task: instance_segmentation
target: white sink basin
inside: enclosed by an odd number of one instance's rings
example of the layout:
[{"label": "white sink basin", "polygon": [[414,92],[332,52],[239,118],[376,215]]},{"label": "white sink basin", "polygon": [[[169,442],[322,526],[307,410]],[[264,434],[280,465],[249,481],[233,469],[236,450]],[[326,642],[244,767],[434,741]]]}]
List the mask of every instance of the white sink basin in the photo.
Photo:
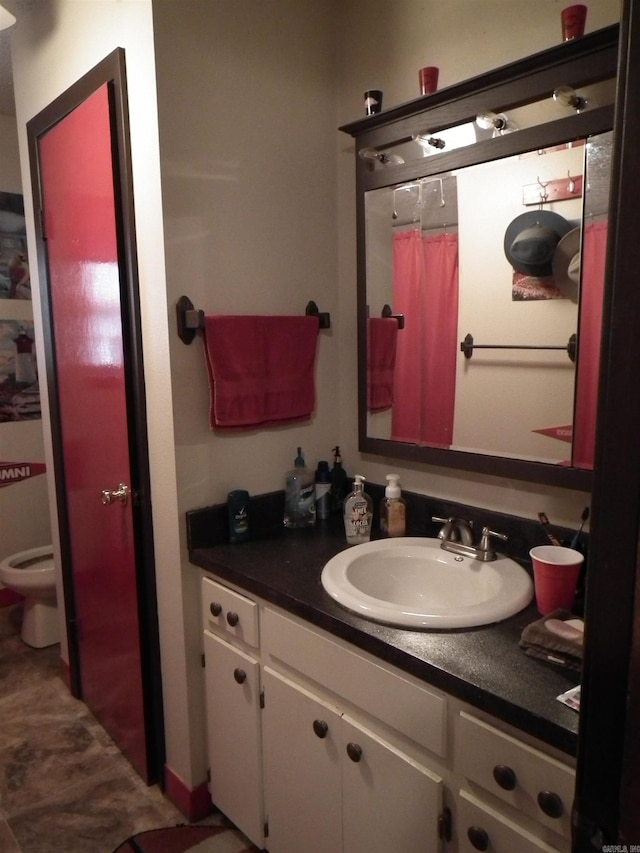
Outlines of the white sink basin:
[{"label": "white sink basin", "polygon": [[495,561],[485,562],[453,554],[442,549],[438,539],[404,537],[370,542],[349,547],[331,559],[324,567],[321,578],[324,589],[340,604],[364,618],[408,628],[458,628],[485,625],[510,617],[528,605],[533,596],[533,584],[527,572],[510,558],[499,556]]}]

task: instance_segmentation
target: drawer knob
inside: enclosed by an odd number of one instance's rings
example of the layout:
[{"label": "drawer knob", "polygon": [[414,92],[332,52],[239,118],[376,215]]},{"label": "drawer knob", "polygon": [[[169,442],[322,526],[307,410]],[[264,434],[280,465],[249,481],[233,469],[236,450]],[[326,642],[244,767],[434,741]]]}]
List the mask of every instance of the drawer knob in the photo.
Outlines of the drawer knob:
[{"label": "drawer knob", "polygon": [[347,744],[346,750],[349,757],[352,761],[357,763],[361,760],[362,756],[362,748],[357,744],[351,742]]},{"label": "drawer knob", "polygon": [[489,846],[489,837],[487,832],[483,828],[476,826],[472,826],[468,828],[467,833],[470,843],[476,850],[483,851],[487,851]]},{"label": "drawer knob", "polygon": [[548,791],[543,791],[538,794],[537,802],[540,808],[546,815],[552,818],[560,818],[564,811],[563,803],[561,799],[556,793]]},{"label": "drawer knob", "polygon": [[227,613],[226,619],[229,626],[234,627],[238,625],[239,621],[239,614],[233,611]]},{"label": "drawer knob", "polygon": [[218,617],[222,611],[222,607],[220,603],[216,602],[212,602],[210,605],[210,612],[214,617]]},{"label": "drawer knob", "polygon": [[515,772],[509,766],[503,765],[496,765],[493,770],[494,779],[500,788],[510,791],[515,789],[517,780]]},{"label": "drawer knob", "polygon": [[313,721],[313,729],[315,734],[320,738],[325,738],[328,733],[328,724],[323,720],[319,720],[317,719]]},{"label": "drawer knob", "polygon": [[235,668],[233,673],[235,681],[239,684],[243,684],[246,680],[247,676],[246,672],[240,668]]}]

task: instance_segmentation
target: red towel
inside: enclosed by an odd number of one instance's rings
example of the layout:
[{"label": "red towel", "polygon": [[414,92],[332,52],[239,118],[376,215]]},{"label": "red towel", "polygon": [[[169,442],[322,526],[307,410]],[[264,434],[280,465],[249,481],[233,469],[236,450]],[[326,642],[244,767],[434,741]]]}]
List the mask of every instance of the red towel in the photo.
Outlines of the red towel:
[{"label": "red towel", "polygon": [[397,345],[398,323],[395,318],[370,318],[368,322],[368,335],[367,339],[368,351],[367,372],[368,388],[368,409],[373,412],[385,410],[392,406],[394,398],[394,377]]},{"label": "red towel", "polygon": [[249,427],[309,418],[315,407],[315,362],[319,324],[317,316],[234,316],[206,315],[205,320],[205,351],[211,394],[210,427]]}]

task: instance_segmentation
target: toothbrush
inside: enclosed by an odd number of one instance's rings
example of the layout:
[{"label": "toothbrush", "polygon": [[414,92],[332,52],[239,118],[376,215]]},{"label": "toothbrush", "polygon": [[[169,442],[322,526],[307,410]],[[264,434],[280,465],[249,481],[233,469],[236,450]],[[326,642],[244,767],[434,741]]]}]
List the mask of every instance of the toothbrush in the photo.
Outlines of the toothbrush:
[{"label": "toothbrush", "polygon": [[553,545],[557,546],[561,546],[561,542],[559,540],[552,531],[550,527],[549,521],[547,515],[543,512],[539,512],[538,515],[541,524],[549,540]]},{"label": "toothbrush", "polygon": [[579,528],[576,532],[571,542],[570,546],[573,550],[577,547],[579,540],[581,534],[585,523],[589,517],[590,511],[589,507],[585,507],[582,513],[581,518],[581,522]]}]

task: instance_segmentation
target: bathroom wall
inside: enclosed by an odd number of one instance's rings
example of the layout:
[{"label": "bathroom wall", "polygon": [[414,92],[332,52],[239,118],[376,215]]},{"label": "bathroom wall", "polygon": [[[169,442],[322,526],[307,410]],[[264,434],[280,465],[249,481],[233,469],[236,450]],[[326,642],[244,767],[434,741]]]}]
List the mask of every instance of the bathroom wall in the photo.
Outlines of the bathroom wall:
[{"label": "bathroom wall", "polygon": [[[50,0],[45,4],[28,4],[11,33],[20,153],[30,251],[34,253],[34,240],[26,122],[118,46],[125,47],[126,57],[138,257],[150,457],[163,682],[167,762],[176,775],[190,784],[192,778],[186,650],[181,629],[186,613],[193,622],[194,604],[183,602],[178,530],[184,524],[177,510],[170,370],[168,359],[168,328],[163,241],[151,5],[151,0],[93,0],[89,3],[72,0]],[[52,455],[48,418],[48,401],[42,347],[38,351],[42,394],[45,453],[48,469],[52,471]],[[37,330],[41,325],[38,275],[33,269],[33,306]],[[59,553],[55,514],[52,518],[54,550]],[[50,502],[55,511],[55,495],[50,477]],[[67,658],[67,648],[63,642],[62,655]],[[199,766],[197,782],[203,778]]]},{"label": "bathroom wall", "polygon": [[[49,543],[51,539],[46,473],[35,475],[36,467],[29,467],[28,471],[22,467],[15,480],[4,480],[0,482],[0,559],[19,551]],[[44,463],[43,429],[41,419],[0,422],[0,463],[27,463],[40,465]],[[0,115],[0,192],[22,193],[22,186],[16,122],[14,116]],[[3,320],[33,321],[32,303],[28,300],[0,299],[0,325]],[[19,480],[28,473],[33,475]]]},{"label": "bathroom wall", "polygon": [[[560,0],[541,0],[535,3],[517,3],[512,0],[406,0],[392,3],[381,0],[345,0],[336,8],[337,58],[337,126],[363,116],[363,91],[376,87],[384,91],[383,107],[391,107],[419,96],[418,69],[428,64],[440,67],[440,89],[557,44],[561,41],[560,10],[567,4]],[[354,144],[348,135],[337,134],[340,333],[339,354],[341,367],[340,408],[342,419],[341,440],[349,473],[359,472],[378,483],[391,468],[401,474],[403,485],[411,490],[530,518],[543,508],[554,522],[575,526],[589,497],[583,493],[420,465],[394,461],[381,462],[357,453],[357,418],[356,407],[357,379],[354,349],[356,304],[355,299],[356,266]],[[595,0],[589,3],[586,33],[618,22],[621,16],[620,0]]]},{"label": "bathroom wall", "polygon": [[[334,0],[243,0],[241,4],[217,0],[188,0],[179,4],[154,0],[154,35],[156,47],[160,141],[170,349],[180,518],[187,510],[225,500],[229,489],[246,488],[254,495],[283,488],[285,471],[292,466],[299,445],[310,465],[331,457],[331,449],[341,441],[342,412],[337,402],[344,368],[337,355],[342,331],[338,303],[335,147],[336,124],[335,101]],[[311,420],[297,425],[222,434],[211,430],[208,422],[209,396],[202,338],[187,346],[178,339],[173,322],[175,303],[183,293],[208,314],[303,314],[310,299],[331,315],[331,329],[319,333],[316,369],[317,410]],[[200,576],[189,563],[184,536],[182,548],[184,594],[190,616],[184,624],[190,660],[198,661],[202,642],[198,611]],[[201,669],[190,670],[192,730],[203,732]],[[204,776],[206,765],[204,752],[196,750],[191,760]]]}]

